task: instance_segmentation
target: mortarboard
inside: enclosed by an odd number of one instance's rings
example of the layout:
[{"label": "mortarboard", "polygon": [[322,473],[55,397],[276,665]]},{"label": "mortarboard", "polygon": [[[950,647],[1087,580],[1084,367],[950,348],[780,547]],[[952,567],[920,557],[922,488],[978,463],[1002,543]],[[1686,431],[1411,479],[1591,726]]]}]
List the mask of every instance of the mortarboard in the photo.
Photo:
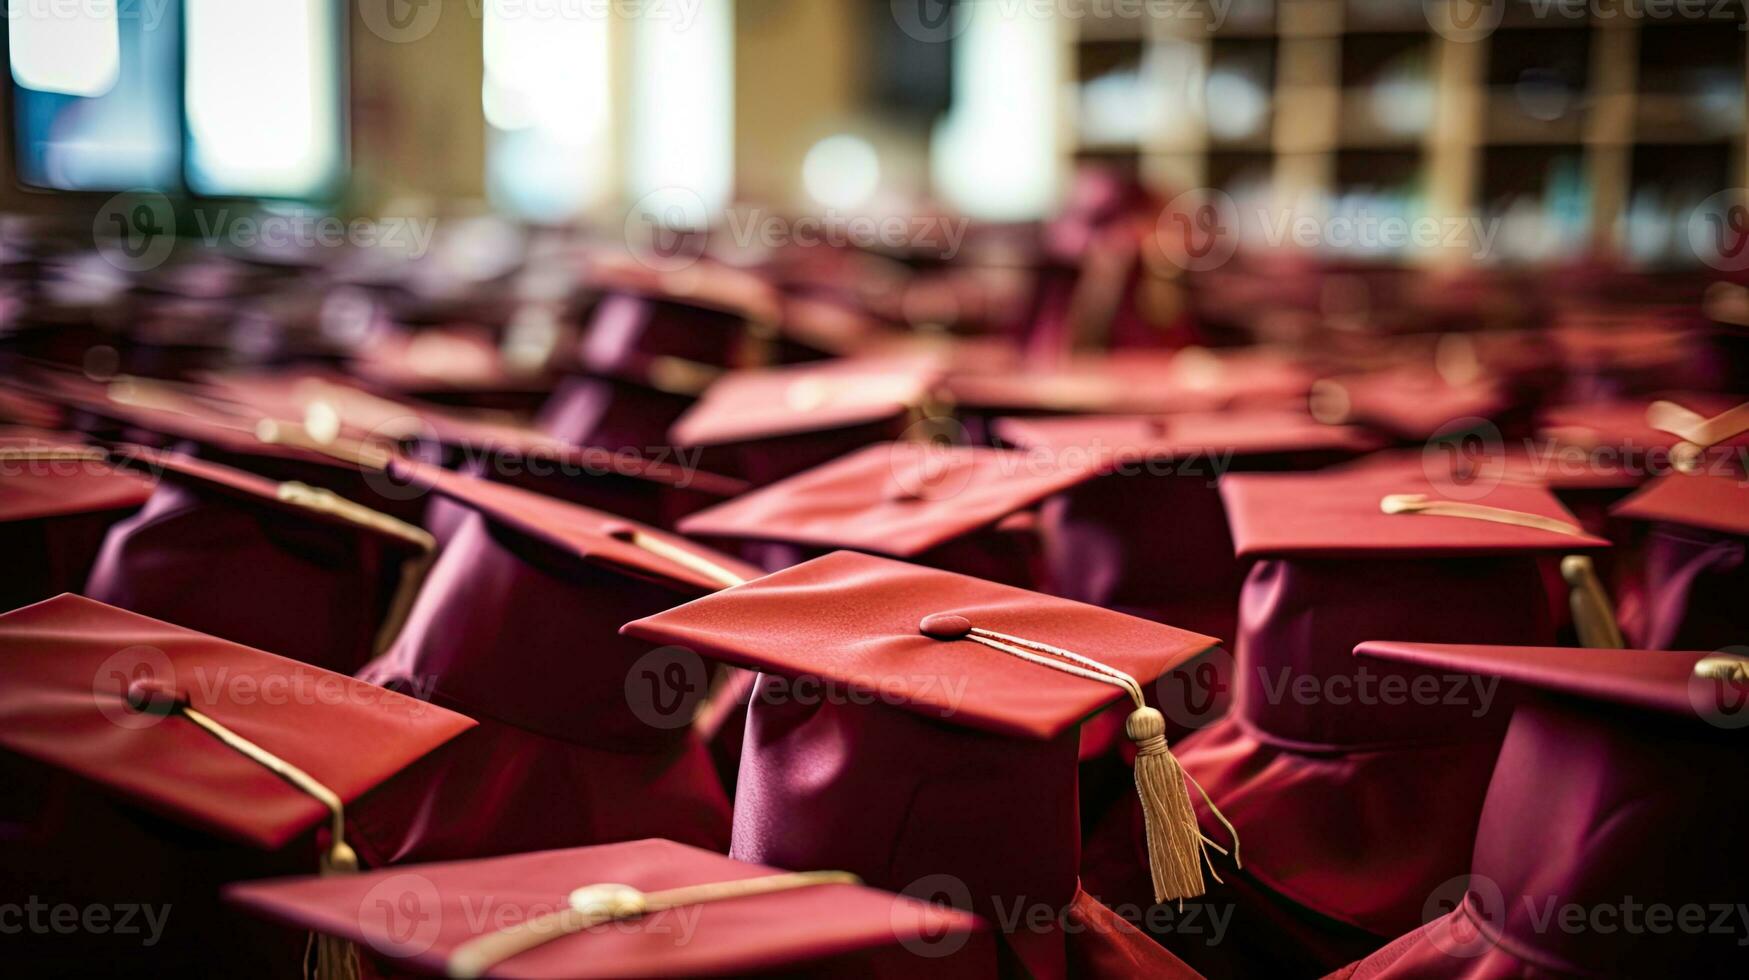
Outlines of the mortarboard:
[{"label": "mortarboard", "polygon": [[689,535],[756,542],[768,568],[788,566],[832,550],[853,549],[1017,585],[1030,585],[1031,547],[1004,526],[1054,494],[1086,479],[1099,466],[1099,459],[1062,460],[1006,450],[905,441],[866,447],[684,519],[679,528]]},{"label": "mortarboard", "polygon": [[[80,597],[65,594],[0,616],[0,764],[4,765],[7,809],[24,815],[1,844],[0,878],[10,895],[32,895],[51,906],[142,901],[167,910],[164,934],[143,945],[135,938],[127,961],[159,972],[288,973],[300,960],[296,944],[255,943],[263,936],[213,903],[219,883],[262,873],[308,872],[320,861],[326,873],[357,870],[351,843],[369,853],[350,819],[371,793],[473,724],[462,716],[337,674]],[[120,930],[72,939],[47,933],[9,945],[10,965],[30,973],[96,969],[121,953],[128,934]]]},{"label": "mortarboard", "polygon": [[7,570],[0,578],[0,607],[10,609],[82,587],[108,527],[145,503],[152,490],[151,481],[108,464],[106,452],[69,433],[0,425],[0,551],[8,556]]},{"label": "mortarboard", "polygon": [[143,510],[110,529],[83,593],[94,598],[343,673],[355,670],[395,633],[436,547],[428,532],[317,487],[294,481],[283,482],[178,453],[119,446],[111,458],[160,478]]},{"label": "mortarboard", "polygon": [[[626,625],[624,633],[763,672],[751,701],[738,784],[732,857],[789,868],[828,866],[856,872],[872,885],[902,891],[948,880],[973,910],[992,912],[1020,899],[1069,918],[1098,903],[1078,899],[1077,725],[1128,691],[1134,707],[1158,676],[1214,644],[1215,640],[1102,609],[920,566],[852,552],[837,552]],[[1153,708],[1137,707],[1129,720],[1131,737],[1141,744],[1137,770],[1153,845],[1139,861],[1152,869],[1156,900],[1200,894],[1203,854],[1183,779],[1164,743],[1164,720]],[[1068,947],[1125,942],[1121,933],[1081,925],[1035,931],[1021,925],[1006,932],[1009,945],[1035,976],[1063,976],[1066,962],[1087,954]]]},{"label": "mortarboard", "polygon": [[1311,387],[1309,404],[1314,418],[1332,424],[1365,424],[1395,438],[1411,441],[1453,436],[1490,422],[1506,422],[1513,405],[1503,386],[1481,378],[1454,382],[1432,368],[1402,367],[1362,374],[1321,379]]},{"label": "mortarboard", "polygon": [[342,879],[329,877],[253,882],[230,887],[227,898],[260,915],[300,928],[332,934],[374,951],[385,969],[395,974],[576,978],[595,977],[750,975],[900,977],[925,969],[929,976],[986,977],[994,971],[994,953],[982,923],[969,914],[862,886],[852,875],[831,871],[784,872],[665,840],[644,840],[456,862],[414,865]]},{"label": "mortarboard", "polygon": [[667,430],[726,369],[761,367],[771,361],[779,300],[770,287],[743,273],[710,263],[666,273],[644,268],[598,264],[590,277],[601,293],[586,317],[583,329],[569,359],[579,374],[563,379],[542,408],[536,423],[545,431],[573,443],[646,453],[667,445]]},{"label": "mortarboard", "polygon": [[798,472],[862,446],[899,437],[910,424],[932,416],[932,389],[938,374],[931,357],[893,356],[845,359],[807,365],[730,373],[711,386],[697,404],[673,426],[669,437],[676,446],[708,449],[735,461],[729,472],[761,485]]},{"label": "mortarboard", "polygon": [[[421,796],[403,798],[388,826],[408,830],[394,851],[395,860],[459,858],[632,839],[652,832],[686,843],[722,847],[728,834],[728,801],[689,722],[709,682],[702,660],[668,657],[616,632],[621,622],[759,575],[757,569],[656,529],[539,494],[425,464],[398,461],[393,468],[409,485],[427,488],[468,512],[437,559],[395,645],[360,675],[392,688],[416,691],[481,720],[483,726],[421,784]],[[444,822],[416,821],[420,813],[446,813]]]},{"label": "mortarboard", "polygon": [[1352,457],[1376,446],[1376,440],[1357,428],[1321,425],[1302,411],[1239,407],[1228,411],[1157,416],[1102,416],[1001,419],[994,428],[999,439],[1032,455],[1061,459],[1107,456],[1106,473],[1048,501],[1042,509],[1041,537],[1052,587],[1059,595],[1219,636],[1231,636],[1242,570],[1236,560],[1215,484],[1225,472],[1312,468]]},{"label": "mortarboard", "polygon": [[1636,644],[1652,649],[1719,648],[1741,643],[1749,630],[1742,599],[1749,577],[1749,481],[1740,459],[1733,465],[1708,465],[1703,472],[1668,474],[1657,479],[1611,509],[1614,516],[1648,525],[1642,553],[1643,606],[1637,619]]},{"label": "mortarboard", "polygon": [[1472,674],[1501,680],[1520,691],[1480,814],[1468,875],[1427,896],[1428,922],[1337,975],[1347,977],[1601,976],[1620,975],[1737,976],[1742,972],[1741,887],[1749,868],[1736,848],[1697,848],[1682,830],[1700,813],[1740,814],[1749,799],[1742,780],[1733,778],[1744,758],[1740,728],[1749,720],[1749,660],[1736,654],[1371,642],[1356,649],[1357,657],[1442,676]]},{"label": "mortarboard", "polygon": [[1241,835],[1257,841],[1227,894],[1237,909],[1234,929],[1251,922],[1259,934],[1251,945],[1208,950],[1211,969],[1331,969],[1413,925],[1428,891],[1463,869],[1501,726],[1472,704],[1357,693],[1401,682],[1358,670],[1350,652],[1357,643],[1383,635],[1443,641],[1550,643],[1555,635],[1542,561],[1607,544],[1582,532],[1546,489],[1510,483],[1458,486],[1398,466],[1307,474],[1243,474],[1223,479],[1221,491],[1239,558],[1252,562],[1241,592],[1232,711],[1178,744],[1183,764],[1233,818]]}]

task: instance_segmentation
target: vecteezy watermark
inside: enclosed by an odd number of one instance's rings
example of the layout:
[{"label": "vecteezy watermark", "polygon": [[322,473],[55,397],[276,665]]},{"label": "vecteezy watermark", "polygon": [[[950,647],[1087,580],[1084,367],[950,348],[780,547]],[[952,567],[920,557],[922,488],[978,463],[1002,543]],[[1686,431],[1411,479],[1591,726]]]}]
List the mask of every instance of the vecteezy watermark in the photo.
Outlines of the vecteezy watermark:
[{"label": "vecteezy watermark", "polygon": [[[963,878],[939,872],[916,879],[898,891],[904,897],[985,917],[1003,935],[1096,935],[1145,931],[1156,936],[1174,935],[1185,941],[1214,946],[1223,942],[1236,908],[1232,904],[1194,901],[1166,903],[1145,906],[1129,903],[1110,906],[1113,917],[1091,917],[1080,914],[1074,903],[1042,901],[1024,896],[989,896],[977,901]],[[903,927],[910,919],[896,906],[893,923],[902,948],[923,958],[941,958],[960,951],[970,938],[966,931],[917,936]]]},{"label": "vecteezy watermark", "polygon": [[663,188],[644,195],[629,208],[623,224],[625,242],[639,262],[657,271],[672,272],[688,267],[703,257],[711,236],[724,236],[739,249],[829,246],[926,252],[946,262],[960,254],[971,220],[940,215],[884,216],[853,214],[833,208],[814,214],[786,215],[758,208],[711,210],[697,193],[684,188]]},{"label": "vecteezy watermark", "polygon": [[1205,727],[1223,716],[1231,700],[1236,668],[1235,658],[1223,647],[1217,646],[1174,668],[1154,682],[1154,702],[1169,720],[1184,729],[1195,730]]},{"label": "vecteezy watermark", "polygon": [[1646,901],[1629,893],[1612,900],[1576,902],[1565,896],[1552,894],[1506,896],[1498,883],[1485,875],[1461,875],[1440,884],[1424,902],[1422,936],[1429,944],[1447,956],[1463,959],[1478,957],[1496,946],[1507,929],[1517,935],[1601,937],[1617,935],[1640,936],[1720,936],[1739,948],[1749,946],[1749,904],[1725,902],[1678,902]]},{"label": "vecteezy watermark", "polygon": [[138,22],[147,32],[156,31],[172,10],[173,0],[6,0],[3,9],[8,22],[27,21],[80,20],[96,22],[116,21],[122,23]]},{"label": "vecteezy watermark", "polygon": [[1722,649],[1698,662],[1689,678],[1688,693],[1690,704],[1702,719],[1719,728],[1736,729],[1749,726],[1749,646],[1735,646]]},{"label": "vecteezy watermark", "polygon": [[[1575,23],[1621,21],[1662,22],[1737,22],[1739,31],[1745,29],[1745,0],[1523,0],[1512,5],[1517,21],[1525,19],[1538,23],[1557,22]],[[1502,25],[1509,0],[1423,0],[1422,6],[1430,27],[1446,39],[1459,42],[1484,40]]]},{"label": "vecteezy watermark", "polygon": [[1199,27],[1211,33],[1223,27],[1234,0],[975,0],[971,3],[948,0],[889,0],[894,21],[906,35],[926,43],[948,43],[965,32],[973,15],[1011,21],[1023,18],[1047,22],[1112,21],[1171,21]]},{"label": "vecteezy watermark", "polygon": [[435,30],[446,10],[479,22],[487,16],[497,21],[526,20],[547,22],[591,20],[595,21],[644,19],[671,21],[681,30],[690,29],[704,0],[356,0],[360,18],[371,33],[390,43],[412,43],[426,38]]},{"label": "vecteezy watermark", "polygon": [[172,908],[170,904],[133,903],[93,904],[53,903],[31,894],[22,902],[0,903],[0,935],[13,936],[24,934],[43,935],[90,936],[97,935],[138,936],[142,947],[155,947],[160,940]]},{"label": "vecteezy watermark", "polygon": [[627,705],[638,720],[658,730],[673,730],[683,728],[692,723],[709,691],[710,671],[703,659],[695,652],[682,646],[662,646],[649,651],[639,657],[627,672],[624,689]]},{"label": "vecteezy watermark", "polygon": [[[474,936],[511,929],[535,934],[568,935],[579,931],[552,917],[567,910],[591,911],[588,888],[579,888],[564,902],[531,902],[524,897],[504,898],[491,894],[455,893],[448,901],[430,878],[414,871],[386,876],[367,891],[355,912],[359,930],[369,947],[385,957],[403,959],[421,955],[434,946],[446,923],[458,915],[467,933]],[[609,920],[580,930],[585,935],[613,932],[663,938],[677,947],[692,942],[704,910],[702,904],[681,905],[631,918]]]},{"label": "vecteezy watermark", "polygon": [[1410,250],[1462,252],[1477,262],[1491,254],[1503,220],[1499,217],[1383,214],[1364,209],[1325,215],[1300,212],[1290,208],[1239,207],[1228,193],[1212,188],[1199,188],[1179,194],[1161,211],[1156,222],[1156,243],[1165,260],[1187,271],[1206,271],[1224,266],[1243,244],[1276,249],[1288,247],[1356,254],[1392,254]]},{"label": "vecteezy watermark", "polygon": [[378,706],[412,716],[423,712],[435,686],[435,678],[414,677],[397,685],[401,693],[343,676],[296,665],[268,674],[201,665],[179,669],[163,650],[146,644],[123,648],[105,659],[92,676],[92,696],[101,714],[118,727],[137,730],[152,727],[165,721],[177,701],[197,709],[267,706]]},{"label": "vecteezy watermark", "polygon": [[1315,674],[1284,666],[1273,670],[1260,666],[1254,667],[1259,683],[1251,689],[1270,705],[1294,704],[1305,706],[1370,706],[1467,707],[1474,718],[1481,718],[1490,713],[1501,679],[1475,674],[1418,674],[1378,673],[1359,663],[1352,673]]},{"label": "vecteezy watermark", "polygon": [[415,260],[428,253],[436,232],[437,219],[430,217],[345,218],[311,211],[276,213],[236,213],[227,208],[195,208],[188,219],[181,219],[168,197],[153,191],[129,191],[112,196],[99,210],[93,224],[93,237],[99,253],[113,266],[127,272],[144,272],[160,266],[170,257],[178,241],[187,237],[210,247],[226,245],[240,249],[391,248]]},{"label": "vecteezy watermark", "polygon": [[1749,268],[1749,189],[1734,188],[1715,193],[1699,204],[1690,215],[1687,225],[1688,242],[1692,251],[1703,262],[1720,271],[1737,272]]}]

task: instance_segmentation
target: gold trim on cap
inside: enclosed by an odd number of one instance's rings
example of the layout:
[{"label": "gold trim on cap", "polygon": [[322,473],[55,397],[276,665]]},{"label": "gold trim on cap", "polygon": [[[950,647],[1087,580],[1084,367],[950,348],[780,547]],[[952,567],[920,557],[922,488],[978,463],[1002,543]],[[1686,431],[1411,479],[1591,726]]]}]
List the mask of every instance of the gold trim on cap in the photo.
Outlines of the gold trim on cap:
[{"label": "gold trim on cap", "polygon": [[1709,418],[1669,401],[1659,400],[1647,407],[1646,421],[1652,428],[1677,436],[1681,441],[1672,450],[1672,462],[1679,471],[1693,474],[1698,468],[1702,454],[1712,447],[1749,431],[1749,401]]},{"label": "gold trim on cap", "polygon": [[837,870],[779,874],[695,885],[645,893],[630,885],[607,883],[582,887],[570,892],[567,908],[471,938],[453,949],[445,965],[448,977],[477,978],[507,960],[552,941],[606,923],[636,918],[676,908],[751,897],[826,885],[860,885],[858,876]]},{"label": "gold trim on cap", "polygon": [[1749,683],[1749,657],[1730,654],[1716,653],[1704,657],[1694,664],[1693,673],[1695,677],[1741,683]]},{"label": "gold trim on cap", "polygon": [[418,552],[403,563],[397,587],[373,646],[376,653],[383,653],[398,635],[410,612],[419,590],[436,557],[436,540],[428,531],[346,499],[330,491],[294,481],[278,484],[277,495],[279,500],[312,512],[332,517],[393,538],[413,546]]},{"label": "gold trim on cap", "polygon": [[1617,622],[1612,604],[1597,575],[1591,558],[1581,555],[1572,555],[1564,558],[1561,565],[1562,576],[1570,588],[1569,605],[1580,642],[1584,647],[1596,649],[1624,649],[1626,644]]},{"label": "gold trim on cap", "polygon": [[1584,532],[1572,523],[1536,514],[1464,502],[1435,500],[1424,494],[1387,494],[1380,501],[1380,510],[1386,515],[1417,515],[1440,516],[1478,520],[1545,531],[1572,536],[1579,536]]}]

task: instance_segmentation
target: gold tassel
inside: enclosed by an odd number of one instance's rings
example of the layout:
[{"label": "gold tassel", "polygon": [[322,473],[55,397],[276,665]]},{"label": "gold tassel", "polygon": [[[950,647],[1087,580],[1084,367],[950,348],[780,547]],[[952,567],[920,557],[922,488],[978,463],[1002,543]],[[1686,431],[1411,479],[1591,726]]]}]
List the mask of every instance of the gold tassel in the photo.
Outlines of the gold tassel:
[{"label": "gold tassel", "polygon": [[[306,964],[309,960],[309,947],[314,947],[314,970],[306,969],[306,977],[313,976],[314,980],[361,980],[362,970],[359,951],[353,942],[331,935],[312,932],[306,952]],[[359,870],[359,862],[353,849],[342,840],[337,839],[321,863],[320,871],[321,875],[356,874]]]},{"label": "gold tassel", "polygon": [[1156,903],[1200,896],[1206,891],[1202,871],[1203,840],[1186,785],[1186,774],[1169,750],[1165,736],[1165,719],[1158,710],[1146,706],[1133,712],[1125,722],[1126,734],[1137,746],[1135,777],[1144,815],[1151,876]]}]

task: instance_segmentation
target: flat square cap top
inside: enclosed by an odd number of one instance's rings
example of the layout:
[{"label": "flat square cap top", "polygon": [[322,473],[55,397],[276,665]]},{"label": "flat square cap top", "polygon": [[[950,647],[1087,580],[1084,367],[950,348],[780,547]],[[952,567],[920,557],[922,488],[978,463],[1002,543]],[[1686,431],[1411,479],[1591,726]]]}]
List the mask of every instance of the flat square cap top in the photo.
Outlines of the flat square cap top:
[{"label": "flat square cap top", "polygon": [[[1527,553],[1556,553],[1606,547],[1608,542],[1578,530],[1577,520],[1543,487],[1503,481],[1490,487],[1487,480],[1461,484],[1446,480],[1434,480],[1408,466],[1362,467],[1309,474],[1241,474],[1224,477],[1221,486],[1238,557],[1438,557]],[[1489,512],[1502,512],[1555,522],[1562,530],[1485,519]],[[1387,513],[1391,500],[1412,502],[1397,513]]]},{"label": "flat square cap top", "polygon": [[1460,645],[1373,641],[1357,646],[1355,655],[1449,673],[1470,673],[1496,677],[1513,684],[1584,699],[1598,703],[1704,720],[1694,699],[1711,680],[1701,663],[1732,662],[1749,669],[1749,658],[1718,653],[1477,645]]},{"label": "flat square cap top", "polygon": [[1079,462],[980,447],[942,447],[919,442],[895,442],[870,446],[691,516],[681,522],[680,529],[689,534],[848,548],[907,558],[978,530],[1096,474],[1098,461],[1082,454]]},{"label": "flat square cap top", "polygon": [[1228,411],[1177,414],[1003,418],[996,422],[996,433],[1006,442],[1025,450],[1047,451],[1055,455],[1103,453],[1117,459],[1159,459],[1191,456],[1252,456],[1319,451],[1360,452],[1377,447],[1378,441],[1358,427],[1323,424],[1302,411],[1264,408],[1241,408]]},{"label": "flat square cap top", "polygon": [[817,677],[875,697],[878,702],[953,725],[993,733],[1039,739],[1053,738],[1123,695],[1118,687],[1060,672],[954,636],[966,627],[988,630],[1066,649],[1131,674],[1143,687],[1218,642],[1214,639],[1101,608],[898,561],[850,552],[836,552],[624,626],[622,632],[651,642],[680,645],[731,664],[792,677]]},{"label": "flat square cap top", "polygon": [[11,426],[0,426],[0,524],[69,515],[125,510],[141,506],[150,495],[153,482],[137,474],[115,468],[103,460],[103,450],[80,441],[74,434]]},{"label": "flat square cap top", "polygon": [[896,356],[846,359],[789,367],[730,372],[708,388],[700,401],[676,422],[669,435],[678,446],[707,446],[739,443],[758,439],[843,428],[889,419],[923,403],[940,374],[931,357]]},{"label": "flat square cap top", "polygon": [[136,803],[215,834],[266,848],[279,847],[328,817],[322,804],[180,715],[141,708],[182,702],[304,771],[349,803],[475,723],[453,712],[354,679],[69,594],[0,615],[0,746],[90,781]]},{"label": "flat square cap top", "polygon": [[[568,907],[573,890],[608,883],[629,886],[644,894],[774,875],[782,872],[670,841],[653,839],[476,860],[404,866],[357,875],[296,878],[239,884],[226,889],[229,901],[295,927],[349,939],[424,973],[444,975],[458,946],[484,933]],[[733,975],[782,971],[828,957],[983,929],[981,921],[971,914],[853,884],[835,883],[695,904],[557,937],[500,963],[490,974],[538,978]]]},{"label": "flat square cap top", "polygon": [[1618,503],[1611,511],[1615,516],[1644,521],[1658,521],[1698,527],[1736,535],[1749,536],[1749,476],[1739,473],[1718,473],[1672,474],[1660,477],[1632,496]]},{"label": "flat square cap top", "polygon": [[580,562],[603,566],[660,583],[685,594],[713,590],[724,584],[720,577],[701,572],[698,562],[676,561],[672,554],[685,553],[745,580],[762,574],[758,568],[676,535],[607,513],[524,489],[414,461],[398,460],[391,467],[392,473],[412,486],[427,488],[478,512],[495,525],[552,547]]}]

